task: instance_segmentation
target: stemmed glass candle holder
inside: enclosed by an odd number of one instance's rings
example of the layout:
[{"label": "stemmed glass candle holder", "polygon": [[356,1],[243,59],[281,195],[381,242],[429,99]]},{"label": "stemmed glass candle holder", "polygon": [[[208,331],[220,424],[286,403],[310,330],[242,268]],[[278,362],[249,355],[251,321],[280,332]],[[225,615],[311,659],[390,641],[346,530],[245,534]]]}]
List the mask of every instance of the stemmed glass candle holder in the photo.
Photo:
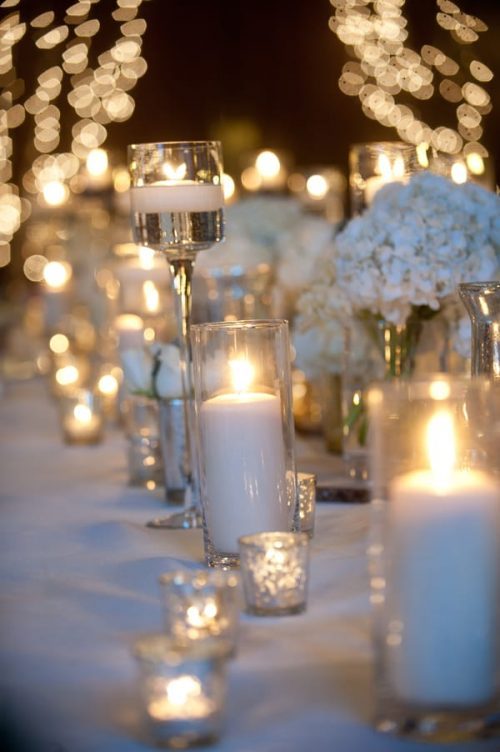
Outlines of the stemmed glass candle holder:
[{"label": "stemmed glass candle holder", "polygon": [[158,745],[177,749],[216,741],[220,734],[226,689],[226,668],[225,649],[222,643],[206,642],[181,646],[165,635],[153,634],[138,639],[134,646],[134,654],[139,670],[140,687],[146,720],[152,737]]},{"label": "stemmed glass candle holder", "polygon": [[500,441],[500,391],[494,383],[479,379],[455,381],[440,375],[428,380],[395,382],[372,387],[369,396],[373,491],[373,516],[370,545],[371,593],[376,671],[377,729],[439,741],[458,741],[481,734],[497,720],[500,707],[499,679],[500,633],[500,477],[496,463]]},{"label": "stemmed glass candle holder", "polygon": [[353,145],[350,150],[349,157],[351,215],[358,215],[371,204],[377,192],[386,185],[393,182],[407,182],[411,174],[421,169],[416,148],[414,145],[401,142],[370,142]]},{"label": "stemmed glass candle holder", "polygon": [[166,633],[174,639],[176,643],[183,645],[206,640],[224,640],[231,655],[235,653],[236,647],[239,614],[238,593],[239,578],[236,573],[202,569],[166,573],[160,577],[159,581],[164,612]]},{"label": "stemmed glass candle holder", "polygon": [[192,389],[189,335],[191,306],[191,284],[195,258],[198,252],[209,248],[223,239],[223,193],[221,181],[223,169],[220,143],[213,141],[138,144],[129,146],[129,162],[131,178],[131,207],[134,238],[137,243],[164,253],[170,267],[176,309],[186,432],[185,471],[185,511],[155,522],[155,526],[174,527],[197,527],[197,508],[198,492],[192,428]]},{"label": "stemmed glass candle holder", "polygon": [[226,322],[192,325],[192,338],[194,375],[206,560],[208,565],[228,568],[239,565],[238,538],[242,535],[270,530],[290,531],[295,523],[297,510],[295,479],[294,440],[291,399],[290,349],[287,322],[282,320]]}]

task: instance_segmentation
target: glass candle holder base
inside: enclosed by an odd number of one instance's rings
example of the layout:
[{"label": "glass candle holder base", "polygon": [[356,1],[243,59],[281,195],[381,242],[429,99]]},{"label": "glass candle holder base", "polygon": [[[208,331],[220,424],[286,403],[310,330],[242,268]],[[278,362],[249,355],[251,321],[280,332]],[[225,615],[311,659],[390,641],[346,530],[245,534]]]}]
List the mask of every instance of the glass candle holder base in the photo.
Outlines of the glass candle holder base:
[{"label": "glass candle holder base", "polygon": [[192,747],[205,746],[211,745],[218,741],[219,737],[219,733],[214,733],[211,720],[189,721],[164,722],[149,720],[149,733],[154,742],[156,747],[170,749],[184,749]]},{"label": "glass candle holder base", "polygon": [[240,558],[239,554],[218,552],[207,538],[204,527],[205,553],[205,561],[208,567],[219,569],[226,571],[230,570],[239,569],[240,565]]},{"label": "glass candle holder base", "polygon": [[498,711],[498,706],[487,708],[466,708],[454,710],[441,710],[412,707],[404,705],[389,697],[385,698],[379,697],[374,720],[374,726],[379,732],[408,738],[417,741],[422,741],[436,743],[458,743],[500,736],[500,715]]}]

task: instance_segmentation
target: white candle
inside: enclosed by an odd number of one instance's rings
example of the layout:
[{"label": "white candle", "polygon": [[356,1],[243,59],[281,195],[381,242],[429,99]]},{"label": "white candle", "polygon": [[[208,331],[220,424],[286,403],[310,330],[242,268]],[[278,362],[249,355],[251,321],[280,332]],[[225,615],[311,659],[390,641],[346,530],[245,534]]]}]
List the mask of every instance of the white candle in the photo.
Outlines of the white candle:
[{"label": "white candle", "polygon": [[201,405],[200,416],[201,438],[205,469],[208,526],[213,544],[218,551],[224,553],[238,553],[238,538],[243,535],[263,531],[285,531],[290,529],[292,510],[288,503],[285,473],[285,461],[280,400],[276,395],[255,392],[226,393],[207,400]]},{"label": "white candle", "polygon": [[114,326],[118,339],[118,346],[121,351],[132,349],[142,349],[144,346],[144,325],[142,320],[139,316],[132,314],[123,314],[115,318]]},{"label": "white candle", "polygon": [[134,187],[130,189],[132,211],[139,213],[184,212],[203,212],[216,211],[222,208],[224,203],[222,186],[209,183],[190,181],[162,181],[157,183]]},{"label": "white candle", "polygon": [[390,488],[389,519],[390,561],[387,579],[387,612],[389,616],[387,642],[389,678],[397,697],[412,703],[424,705],[460,706],[479,704],[492,698],[496,690],[495,672],[498,635],[497,611],[500,580],[499,523],[500,498],[496,482],[480,471],[452,470],[438,478],[435,471],[422,470],[402,475],[393,481]]}]

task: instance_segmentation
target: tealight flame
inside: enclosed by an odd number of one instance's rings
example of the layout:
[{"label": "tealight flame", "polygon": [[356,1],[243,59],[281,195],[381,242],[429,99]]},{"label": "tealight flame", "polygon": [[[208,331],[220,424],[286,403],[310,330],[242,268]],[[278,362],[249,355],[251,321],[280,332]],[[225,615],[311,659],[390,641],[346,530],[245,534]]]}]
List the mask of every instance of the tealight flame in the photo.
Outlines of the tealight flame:
[{"label": "tealight flame", "polygon": [[425,142],[421,142],[416,146],[417,158],[419,163],[424,169],[429,167],[429,161],[427,152],[429,145]]},{"label": "tealight flame", "polygon": [[88,154],[86,160],[86,167],[89,174],[94,177],[100,177],[104,175],[108,168],[108,156],[106,150],[99,148],[94,148]]},{"label": "tealight flame", "polygon": [[143,284],[142,288],[145,307],[149,313],[155,313],[159,311],[160,305],[160,295],[158,289],[154,283],[150,280],[146,280]]},{"label": "tealight flame", "polygon": [[101,394],[108,396],[113,396],[117,394],[119,385],[117,378],[113,374],[109,373],[110,374],[105,374],[99,379],[98,384],[98,389]]},{"label": "tealight flame", "polygon": [[281,169],[281,164],[277,155],[271,151],[267,150],[259,153],[255,162],[255,167],[262,178],[272,178],[277,177]]},{"label": "tealight flame", "polygon": [[307,192],[311,198],[319,200],[325,197],[328,191],[328,183],[324,176],[319,174],[315,174],[310,176],[307,180],[306,184],[306,188]]},{"label": "tealight flame", "polygon": [[484,161],[481,155],[476,152],[472,152],[467,155],[466,160],[469,171],[474,175],[480,175],[484,173],[485,169]]},{"label": "tealight flame", "polygon": [[191,698],[199,696],[201,693],[201,683],[196,677],[185,675],[171,680],[166,686],[166,692],[169,702],[173,705],[182,706]]},{"label": "tealight flame", "polygon": [[181,180],[185,179],[187,171],[187,166],[184,162],[176,166],[169,162],[165,162],[162,166],[162,170],[165,176],[169,180]]},{"label": "tealight flame", "polygon": [[73,365],[68,365],[58,369],[55,374],[55,379],[58,384],[62,386],[67,386],[71,384],[75,384],[79,378],[79,372],[77,367]]},{"label": "tealight flame", "polygon": [[69,196],[69,189],[61,180],[53,180],[46,183],[43,187],[42,191],[43,197],[47,205],[55,207],[60,206],[65,203]]},{"label": "tealight flame", "polygon": [[138,252],[139,256],[139,263],[142,268],[148,270],[152,269],[154,267],[155,251],[151,248],[143,246],[139,246]]},{"label": "tealight flame", "polygon": [[189,606],[186,612],[186,619],[191,626],[197,628],[203,628],[208,626],[215,618],[218,612],[217,605],[214,600],[208,600],[201,609],[195,605]]},{"label": "tealight flame", "polygon": [[231,369],[231,375],[233,387],[236,392],[246,392],[254,379],[254,375],[255,371],[252,365],[247,361],[243,359],[236,359],[228,362]]},{"label": "tealight flame", "polygon": [[399,156],[394,161],[392,169],[393,177],[397,179],[404,177],[405,171],[405,165],[403,157]]},{"label": "tealight flame", "polygon": [[49,348],[53,353],[58,354],[62,354],[68,351],[70,345],[69,340],[67,336],[61,333],[56,333],[50,338],[49,343]]},{"label": "tealight flame", "polygon": [[83,424],[87,424],[91,422],[92,416],[92,411],[87,405],[83,404],[77,404],[74,408],[73,412],[75,419],[79,422]]},{"label": "tealight flame", "polygon": [[383,154],[379,154],[377,162],[378,172],[386,181],[390,181],[392,179],[393,175],[391,164],[388,155],[381,153]]},{"label": "tealight flame", "polygon": [[427,428],[427,452],[432,474],[435,478],[437,483],[441,485],[446,483],[455,464],[456,456],[453,418],[450,412],[446,410],[442,410],[435,413],[429,421]]},{"label": "tealight flame", "polygon": [[451,178],[454,183],[458,184],[462,184],[466,182],[468,177],[466,165],[462,162],[455,162],[451,168]]}]

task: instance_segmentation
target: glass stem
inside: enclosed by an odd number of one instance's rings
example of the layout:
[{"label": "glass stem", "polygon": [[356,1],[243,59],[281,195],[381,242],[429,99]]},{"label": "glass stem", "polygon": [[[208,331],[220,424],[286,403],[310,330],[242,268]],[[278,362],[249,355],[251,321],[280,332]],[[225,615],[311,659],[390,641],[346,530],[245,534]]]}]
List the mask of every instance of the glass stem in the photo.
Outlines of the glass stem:
[{"label": "glass stem", "polygon": [[194,258],[169,258],[169,262],[175,294],[175,301],[177,318],[182,396],[184,405],[185,445],[184,470],[188,485],[191,490],[191,501],[186,497],[187,504],[196,502],[193,496],[196,474],[194,466],[194,458],[192,440],[192,387],[191,364],[191,350],[189,334],[191,311],[191,288],[194,265]]}]

